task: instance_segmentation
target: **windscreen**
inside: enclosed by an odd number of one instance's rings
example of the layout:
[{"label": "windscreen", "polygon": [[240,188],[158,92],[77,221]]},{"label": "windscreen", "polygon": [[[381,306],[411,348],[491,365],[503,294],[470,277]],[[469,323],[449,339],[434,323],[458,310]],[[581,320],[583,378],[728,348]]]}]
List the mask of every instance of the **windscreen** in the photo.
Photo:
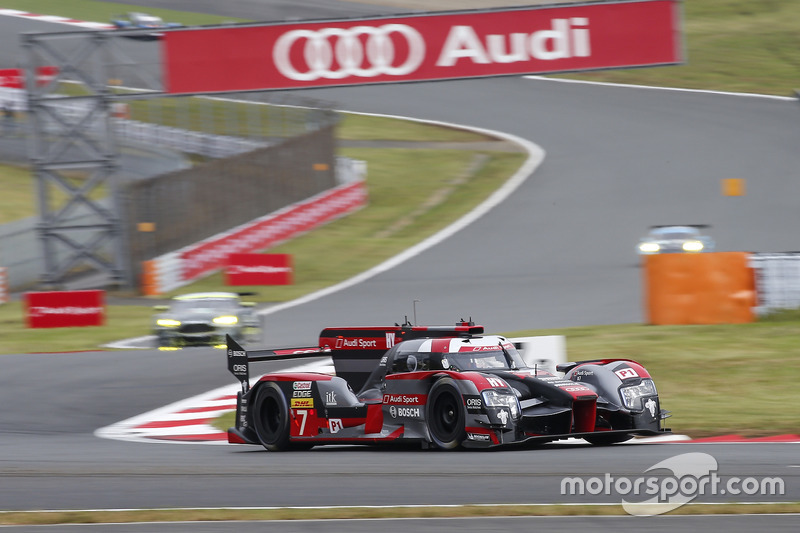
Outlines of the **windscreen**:
[{"label": "windscreen", "polygon": [[220,310],[224,311],[229,310],[234,310],[238,308],[238,300],[231,298],[223,299],[207,299],[185,300],[176,300],[171,303],[171,311],[188,311]]},{"label": "windscreen", "polygon": [[508,370],[522,368],[525,366],[521,358],[515,348],[512,345],[504,347],[506,349],[488,350],[484,351],[456,352],[443,354],[443,358],[446,358],[447,365],[443,360],[443,366],[448,366],[464,371],[499,370]]}]

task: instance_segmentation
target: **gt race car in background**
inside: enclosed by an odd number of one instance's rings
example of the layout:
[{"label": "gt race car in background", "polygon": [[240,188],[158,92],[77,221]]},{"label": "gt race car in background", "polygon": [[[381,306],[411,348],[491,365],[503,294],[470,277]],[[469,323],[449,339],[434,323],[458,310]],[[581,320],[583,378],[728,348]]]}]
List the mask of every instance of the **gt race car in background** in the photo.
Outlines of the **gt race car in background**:
[{"label": "gt race car in background", "polygon": [[708,229],[709,225],[668,225],[664,226],[651,226],[648,235],[642,238],[637,246],[637,253],[641,255],[650,255],[668,253],[692,253],[713,252],[715,247],[715,241],[709,236],[700,232],[704,229]]},{"label": "gt race car in background", "polygon": [[170,305],[158,305],[153,307],[157,313],[153,318],[152,328],[159,348],[176,348],[190,346],[221,346],[225,344],[226,335],[230,335],[240,343],[252,342],[259,338],[259,320],[255,313],[255,303],[241,300],[241,296],[248,296],[254,293],[212,292],[203,292],[180,295],[170,300]]},{"label": "gt race car in background", "polygon": [[[423,448],[453,449],[461,447],[480,448],[581,438],[598,445],[614,444],[638,436],[665,434],[661,421],[669,415],[662,410],[654,381],[642,365],[628,359],[606,359],[559,364],[563,377],[538,368],[528,368],[510,340],[499,335],[483,335],[484,327],[461,321],[454,326],[415,326],[408,324],[385,327],[335,327],[322,330],[317,347],[246,351],[228,336],[228,370],[240,381],[242,389],[237,396],[236,426],[228,430],[229,443],[261,445],[272,452],[330,444],[418,443]],[[249,374],[251,362],[323,356],[332,356],[336,376],[320,373],[271,373],[262,376],[251,387]]]}]

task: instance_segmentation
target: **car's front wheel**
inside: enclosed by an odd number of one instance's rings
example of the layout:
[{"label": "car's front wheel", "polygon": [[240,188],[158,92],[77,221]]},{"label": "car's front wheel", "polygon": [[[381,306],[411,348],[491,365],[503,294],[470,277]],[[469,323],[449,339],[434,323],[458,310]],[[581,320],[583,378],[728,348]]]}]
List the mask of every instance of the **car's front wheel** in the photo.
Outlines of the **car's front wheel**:
[{"label": "car's front wheel", "polygon": [[262,385],[258,391],[253,407],[253,421],[255,430],[261,444],[269,451],[284,451],[290,448],[290,428],[289,411],[286,399],[279,387],[275,383],[267,382]]},{"label": "car's front wheel", "polygon": [[434,444],[441,449],[454,449],[460,446],[466,437],[466,412],[460,391],[453,380],[448,378],[443,378],[436,382],[431,389],[426,407],[426,417],[429,434]]}]

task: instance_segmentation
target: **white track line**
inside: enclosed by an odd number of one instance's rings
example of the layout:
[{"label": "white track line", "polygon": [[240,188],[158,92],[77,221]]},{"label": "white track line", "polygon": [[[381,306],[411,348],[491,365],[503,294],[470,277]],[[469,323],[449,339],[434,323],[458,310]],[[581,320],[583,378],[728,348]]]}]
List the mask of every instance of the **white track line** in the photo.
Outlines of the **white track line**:
[{"label": "white track line", "polygon": [[116,28],[112,24],[79,20],[66,17],[47,15],[43,15],[12,9],[0,9],[0,16],[9,16],[52,23],[56,23],[85,28],[103,30]]}]

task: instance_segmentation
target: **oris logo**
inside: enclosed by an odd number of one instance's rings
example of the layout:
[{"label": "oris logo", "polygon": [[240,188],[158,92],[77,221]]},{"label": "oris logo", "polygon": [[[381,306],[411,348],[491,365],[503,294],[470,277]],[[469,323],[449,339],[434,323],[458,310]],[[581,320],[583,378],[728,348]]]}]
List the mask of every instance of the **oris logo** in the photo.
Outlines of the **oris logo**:
[{"label": "oris logo", "polygon": [[[415,72],[425,59],[425,41],[417,30],[404,24],[387,24],[379,27],[359,26],[348,28],[326,28],[318,30],[298,29],[287,32],[277,39],[273,52],[274,63],[279,72],[290,79],[300,81],[313,81],[321,78],[335,80],[352,76],[369,78],[381,75],[404,76]],[[404,59],[400,57],[395,44],[403,45],[407,49]],[[293,51],[302,47],[302,60],[293,57]]]}]

